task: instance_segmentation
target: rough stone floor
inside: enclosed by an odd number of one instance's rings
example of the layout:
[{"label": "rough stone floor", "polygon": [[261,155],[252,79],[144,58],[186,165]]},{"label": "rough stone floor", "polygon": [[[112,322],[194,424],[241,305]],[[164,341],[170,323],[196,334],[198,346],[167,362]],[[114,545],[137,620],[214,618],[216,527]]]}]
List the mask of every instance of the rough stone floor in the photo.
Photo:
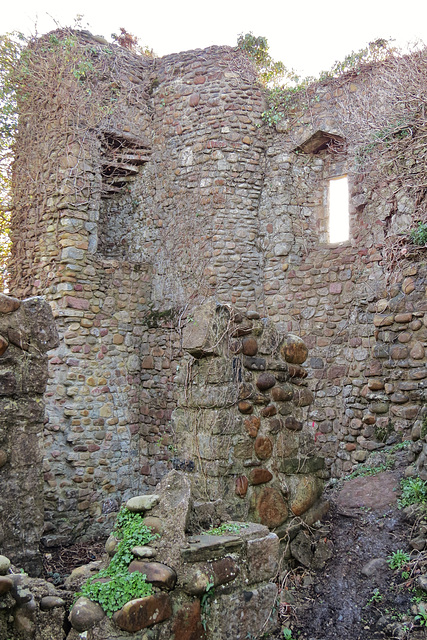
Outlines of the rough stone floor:
[{"label": "rough stone floor", "polygon": [[[402,467],[393,471],[386,471],[374,476],[356,478],[341,483],[330,491],[331,508],[327,521],[322,526],[322,534],[333,545],[333,555],[321,571],[313,572],[302,567],[282,576],[281,611],[282,622],[292,633],[282,629],[273,637],[297,640],[373,640],[384,638],[399,638],[403,640],[427,640],[427,628],[415,620],[417,596],[423,593],[417,586],[417,574],[426,572],[427,554],[422,554],[424,569],[411,564],[399,571],[389,569],[387,558],[394,552],[401,550],[411,554],[411,560],[420,556],[408,543],[416,534],[413,523],[408,522],[404,512],[398,508],[399,481],[403,471]],[[411,574],[408,579],[405,570]]]}]

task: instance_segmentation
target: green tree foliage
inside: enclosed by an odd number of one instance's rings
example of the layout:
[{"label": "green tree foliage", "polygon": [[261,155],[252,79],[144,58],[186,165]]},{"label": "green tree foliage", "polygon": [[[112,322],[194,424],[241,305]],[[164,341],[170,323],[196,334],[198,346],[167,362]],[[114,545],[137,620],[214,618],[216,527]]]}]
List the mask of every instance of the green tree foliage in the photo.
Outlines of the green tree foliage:
[{"label": "green tree foliage", "polygon": [[7,281],[7,261],[10,250],[10,239],[9,234],[10,230],[11,192],[11,166],[13,158],[13,147],[18,125],[16,94],[17,90],[17,71],[21,54],[26,41],[22,34],[16,32],[0,36],[0,289],[5,289]]},{"label": "green tree foliage", "polygon": [[253,63],[257,71],[259,80],[266,86],[276,86],[287,78],[293,75],[285,66],[283,62],[279,61],[274,61],[269,52],[269,47],[267,39],[262,36],[254,36],[252,32],[245,34],[239,34],[237,44],[238,48],[245,52]]}]

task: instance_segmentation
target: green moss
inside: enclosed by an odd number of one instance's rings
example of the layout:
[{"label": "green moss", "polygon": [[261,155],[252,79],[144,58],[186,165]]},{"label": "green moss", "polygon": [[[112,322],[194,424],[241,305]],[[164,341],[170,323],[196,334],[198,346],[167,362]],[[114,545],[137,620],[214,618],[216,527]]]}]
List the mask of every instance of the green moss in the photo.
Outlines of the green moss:
[{"label": "green moss", "polygon": [[149,329],[150,328],[156,328],[160,326],[163,326],[165,322],[171,322],[175,319],[176,313],[176,309],[170,309],[162,311],[152,309],[146,313],[145,317],[145,321]]}]

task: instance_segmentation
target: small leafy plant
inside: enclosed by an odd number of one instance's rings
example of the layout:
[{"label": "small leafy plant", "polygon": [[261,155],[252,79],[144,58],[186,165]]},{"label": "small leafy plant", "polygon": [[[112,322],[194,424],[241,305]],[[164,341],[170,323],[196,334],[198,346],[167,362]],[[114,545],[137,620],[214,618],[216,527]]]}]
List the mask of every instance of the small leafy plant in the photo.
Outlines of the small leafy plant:
[{"label": "small leafy plant", "polygon": [[427,482],[418,477],[414,478],[403,478],[401,481],[401,488],[402,492],[398,504],[399,508],[403,508],[415,504],[422,504],[427,502]]},{"label": "small leafy plant", "polygon": [[128,573],[128,566],[134,557],[131,550],[135,546],[143,546],[158,538],[158,534],[154,534],[144,523],[142,514],[134,513],[123,507],[118,514],[114,530],[114,534],[119,541],[114,555],[109,565],[95,576],[88,579],[76,597],[84,596],[95,602],[99,603],[109,618],[129,600],[148,596],[153,592],[152,585],[146,582],[146,575],[138,572]]},{"label": "small leafy plant", "polygon": [[152,585],[146,582],[146,575],[138,572],[119,574],[112,577],[105,582],[99,580],[105,576],[102,570],[97,576],[88,580],[82,588],[80,595],[84,596],[95,602],[99,603],[109,618],[125,604],[132,599],[145,597],[152,594],[153,590]]},{"label": "small leafy plant", "polygon": [[202,624],[205,631],[207,630],[207,622],[206,618],[209,613],[211,600],[214,594],[214,579],[211,575],[209,581],[206,587],[206,592],[202,595],[201,600],[201,612]]},{"label": "small leafy plant", "polygon": [[223,523],[218,527],[209,529],[206,533],[212,535],[216,535],[218,536],[228,534],[226,533],[236,534],[240,533],[240,530],[249,526],[247,524],[231,523]]},{"label": "small leafy plant", "polygon": [[380,603],[383,599],[383,597],[380,592],[378,588],[376,588],[373,592],[371,597],[370,598],[367,602],[367,606],[371,605],[375,603]]},{"label": "small leafy plant", "polygon": [[415,616],[414,620],[421,626],[427,627],[427,611],[424,605],[420,603],[418,607],[419,613]]},{"label": "small leafy plant", "polygon": [[412,242],[418,246],[422,246],[427,245],[427,223],[419,222],[417,228],[413,229],[410,234]]},{"label": "small leafy plant", "polygon": [[410,555],[402,550],[400,549],[387,556],[387,562],[390,568],[394,570],[395,569],[401,570],[409,563],[410,559]]}]

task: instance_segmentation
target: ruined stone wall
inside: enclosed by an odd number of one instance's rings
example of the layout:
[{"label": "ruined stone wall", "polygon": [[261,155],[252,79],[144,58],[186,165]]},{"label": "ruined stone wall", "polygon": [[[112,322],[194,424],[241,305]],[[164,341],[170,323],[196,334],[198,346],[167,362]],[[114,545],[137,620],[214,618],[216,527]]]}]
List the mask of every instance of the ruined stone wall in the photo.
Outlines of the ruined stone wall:
[{"label": "ruined stone wall", "polygon": [[307,372],[303,366],[308,354],[306,344],[295,335],[278,333],[272,322],[249,310],[246,314],[234,313],[227,307],[210,302],[196,309],[193,322],[188,324],[183,334],[183,346],[188,358],[176,379],[179,391],[178,408],[173,414],[178,450],[174,461],[175,467],[186,470],[192,480],[195,512],[207,515],[207,507],[214,505],[236,520],[259,522],[275,530],[286,543],[288,527],[293,527],[295,535],[302,520],[311,525],[323,516],[325,505],[321,499],[325,474],[324,460],[316,454],[316,434],[308,422],[308,409],[313,401],[313,396],[307,385]]},{"label": "ruined stone wall", "polygon": [[[71,77],[58,86],[55,101],[39,99],[40,86],[33,87],[37,110],[23,108],[21,136],[18,140],[14,176],[15,207],[11,285],[19,295],[44,294],[51,303],[61,337],[60,347],[50,355],[50,377],[46,397],[45,447],[46,517],[44,544],[65,543],[85,532],[91,537],[105,528],[123,498],[149,490],[170,467],[172,444],[169,418],[175,405],[173,375],[177,370],[182,313],[189,301],[217,292],[224,298],[254,305],[260,290],[260,254],[252,248],[257,228],[256,209],[261,188],[264,139],[257,127],[265,103],[251,69],[228,47],[213,47],[204,54],[197,51],[153,61],[118,48],[104,46],[82,35],[65,34],[64,50],[69,38],[94,67],[93,102],[87,100],[86,84]],[[51,56],[61,65],[56,43],[49,38],[37,62],[43,70]],[[31,139],[24,135],[29,129],[37,133]],[[232,292],[228,287],[233,273]]]},{"label": "ruined stone wall", "polygon": [[46,352],[58,345],[58,337],[49,305],[39,297],[27,299],[21,302],[15,298],[0,294],[0,480],[2,488],[0,496],[0,544],[3,553],[11,554],[15,562],[36,574],[41,572],[41,558],[39,552],[39,544],[44,522],[43,457],[44,452],[43,437],[44,409],[43,395],[48,377]]},{"label": "ruined stone wall", "polygon": [[228,47],[211,47],[205,51],[190,51],[156,60],[152,72],[150,105],[152,110],[150,160],[130,187],[125,206],[118,210],[114,201],[115,215],[104,216],[102,224],[109,253],[136,260],[143,258],[153,263],[153,301],[160,306],[182,306],[192,300],[214,294],[227,302],[235,302],[237,306],[259,305],[261,290],[261,257],[255,243],[258,232],[257,212],[263,177],[264,155],[266,140],[261,127],[261,115],[266,105],[252,70],[240,55]]},{"label": "ruined stone wall", "polygon": [[[415,203],[391,183],[369,191],[366,184],[371,176],[362,177],[356,172],[357,158],[344,146],[316,149],[316,132],[326,132],[345,141],[347,133],[343,102],[369,90],[376,77],[361,77],[356,85],[353,77],[340,87],[321,86],[309,107],[302,109],[280,126],[268,151],[265,180],[260,209],[260,233],[265,249],[265,305],[271,318],[285,329],[302,337],[309,348],[308,375],[315,399],[309,418],[318,430],[317,443],[333,474],[339,476],[365,460],[368,453],[399,437],[407,439],[425,401],[426,357],[426,267],[422,257],[390,267],[386,260],[385,243],[390,234],[407,233],[414,224]],[[348,174],[350,195],[350,240],[337,245],[327,243],[328,205],[327,183],[331,177]]]},{"label": "ruined stone wall", "polygon": [[[415,260],[393,275],[383,261],[386,234],[407,228],[416,210],[413,200],[396,195],[391,208],[388,185],[369,193],[353,168],[354,157],[341,152],[347,124],[340,102],[369,90],[371,80],[345,81],[338,87],[322,85],[307,109],[298,110],[275,131],[264,124],[261,117],[267,102],[244,56],[228,47],[212,47],[152,60],[78,34],[76,44],[94,65],[93,75],[57,84],[54,102],[36,87],[36,108],[23,113],[14,174],[15,206],[13,229],[12,289],[19,296],[42,294],[51,302],[61,337],[60,349],[51,354],[47,406],[45,474],[47,493],[46,543],[65,542],[84,532],[92,536],[106,527],[119,503],[133,493],[148,491],[171,465],[178,445],[171,430],[170,415],[176,404],[175,376],[181,363],[181,331],[186,322],[191,322],[193,307],[209,297],[270,318],[282,332],[302,336],[309,349],[308,384],[316,399],[304,412],[304,429],[316,429],[316,442],[332,473],[341,476],[389,438],[408,434],[424,401],[426,328],[425,264]],[[351,241],[338,246],[327,245],[327,178],[349,172],[351,193]],[[315,146],[319,129],[339,142],[336,150]],[[87,83],[92,82],[97,99],[88,100]],[[51,46],[43,60],[58,54]],[[24,136],[25,130],[37,132],[32,139]]]}]

